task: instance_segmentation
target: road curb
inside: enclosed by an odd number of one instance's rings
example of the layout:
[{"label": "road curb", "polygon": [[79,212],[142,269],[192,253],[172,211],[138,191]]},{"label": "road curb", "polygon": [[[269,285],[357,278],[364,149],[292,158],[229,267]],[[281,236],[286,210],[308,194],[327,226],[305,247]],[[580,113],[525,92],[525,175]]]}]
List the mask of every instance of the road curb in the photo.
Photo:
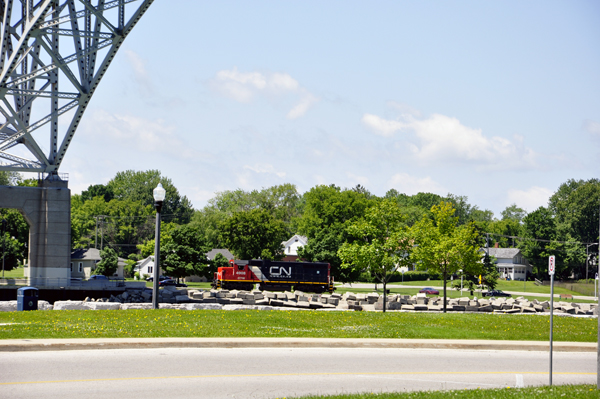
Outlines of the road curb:
[{"label": "road curb", "polygon": [[[141,338],[117,338],[115,339],[40,339],[0,340],[0,352],[48,351],[77,350],[124,349],[172,348],[264,348],[272,347],[297,348],[389,348],[414,349],[432,349],[436,350],[445,349],[482,350],[549,351],[549,342],[527,341],[450,340],[379,339],[324,339],[302,338]],[[559,342],[553,342],[553,350],[559,352],[597,352],[597,343]]]}]

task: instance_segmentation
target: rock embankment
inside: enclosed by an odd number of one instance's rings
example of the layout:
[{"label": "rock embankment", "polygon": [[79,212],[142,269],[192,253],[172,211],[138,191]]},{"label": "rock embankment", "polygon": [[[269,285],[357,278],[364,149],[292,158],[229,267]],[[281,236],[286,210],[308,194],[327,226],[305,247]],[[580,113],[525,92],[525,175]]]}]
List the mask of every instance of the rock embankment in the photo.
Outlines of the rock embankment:
[{"label": "rock embankment", "polygon": [[[383,311],[383,296],[377,293],[359,294],[348,292],[344,294],[311,294],[298,291],[292,292],[243,291],[214,290],[208,291],[183,289],[169,286],[159,290],[160,308],[185,309],[191,310],[196,309],[299,309],[359,311]],[[522,297],[516,298],[487,298],[481,299],[464,297],[447,299],[446,310],[450,312],[527,313],[550,313],[550,301],[528,300]],[[87,298],[83,301],[57,301],[53,306],[45,301],[38,301],[38,309],[43,310],[90,310],[151,309],[152,292],[148,290],[129,290],[120,295],[97,299]],[[413,296],[394,294],[386,297],[386,311],[415,311],[438,312],[443,311],[443,297],[427,297],[424,293]],[[598,315],[597,304],[556,301],[554,307],[554,314],[589,315]],[[0,311],[17,311],[17,301],[0,302]]]}]

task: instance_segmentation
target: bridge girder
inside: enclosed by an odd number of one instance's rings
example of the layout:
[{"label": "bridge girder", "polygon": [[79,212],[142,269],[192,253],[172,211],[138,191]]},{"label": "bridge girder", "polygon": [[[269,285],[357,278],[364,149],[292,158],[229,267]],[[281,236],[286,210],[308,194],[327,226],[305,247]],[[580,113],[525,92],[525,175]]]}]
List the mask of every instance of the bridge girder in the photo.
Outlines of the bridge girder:
[{"label": "bridge girder", "polygon": [[87,106],[99,83],[124,40],[154,1],[147,0],[0,0],[0,170],[34,172],[54,174],[58,171]]}]

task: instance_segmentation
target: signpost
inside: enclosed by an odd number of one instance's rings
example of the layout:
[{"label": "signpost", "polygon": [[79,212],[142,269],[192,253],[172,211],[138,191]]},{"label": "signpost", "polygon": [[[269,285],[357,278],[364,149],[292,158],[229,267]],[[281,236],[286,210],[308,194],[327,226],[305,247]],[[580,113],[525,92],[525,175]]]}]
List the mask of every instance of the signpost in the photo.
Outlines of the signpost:
[{"label": "signpost", "polygon": [[555,271],[555,256],[549,256],[549,270],[551,290],[550,313],[550,340],[549,349],[550,347],[549,354],[550,355],[549,362],[549,385],[552,386],[552,363],[553,341],[553,297],[554,299],[553,292],[553,283]]}]

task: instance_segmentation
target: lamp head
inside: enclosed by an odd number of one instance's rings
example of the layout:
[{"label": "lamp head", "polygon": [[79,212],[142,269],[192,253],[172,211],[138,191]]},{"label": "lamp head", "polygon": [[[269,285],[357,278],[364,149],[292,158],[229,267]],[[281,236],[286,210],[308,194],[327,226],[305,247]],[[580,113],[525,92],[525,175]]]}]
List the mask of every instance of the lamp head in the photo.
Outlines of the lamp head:
[{"label": "lamp head", "polygon": [[165,198],[166,194],[166,190],[163,188],[161,183],[159,183],[155,189],[153,191],[153,195],[155,202],[163,202]]}]

